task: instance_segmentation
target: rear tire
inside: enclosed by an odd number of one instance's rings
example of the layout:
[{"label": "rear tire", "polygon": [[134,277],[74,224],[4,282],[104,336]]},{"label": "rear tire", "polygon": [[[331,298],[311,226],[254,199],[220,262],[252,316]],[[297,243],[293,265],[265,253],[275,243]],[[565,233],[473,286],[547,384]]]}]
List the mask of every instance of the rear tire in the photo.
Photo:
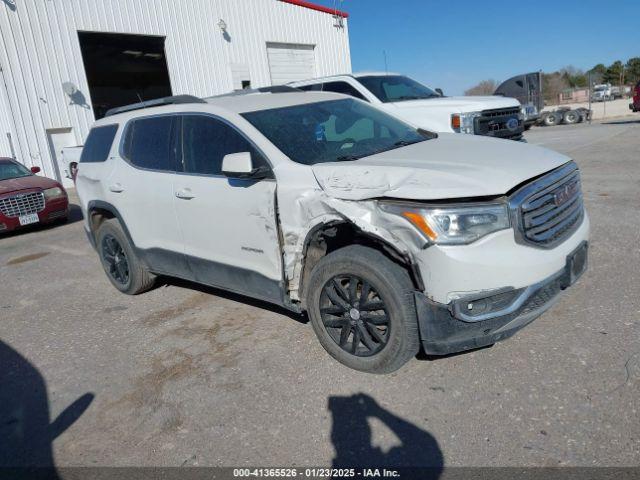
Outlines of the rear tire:
[{"label": "rear tire", "polygon": [[553,113],[550,113],[544,117],[543,122],[545,126],[554,126],[559,124],[561,120],[562,116],[555,112],[551,112]]},{"label": "rear tire", "polygon": [[565,112],[563,118],[563,122],[568,125],[575,124],[579,122],[581,117],[579,113],[577,111],[573,110],[568,110],[570,111]]},{"label": "rear tire", "polygon": [[96,245],[101,262],[107,276],[114,287],[123,293],[131,295],[139,294],[152,288],[156,277],[149,272],[139,259],[117,219],[110,219],[103,222],[98,229],[96,236]]},{"label": "rear tire", "polygon": [[314,330],[321,344],[329,354],[341,363],[356,370],[377,374],[390,373],[400,368],[419,351],[419,336],[412,281],[405,270],[377,250],[359,245],[353,245],[335,251],[322,258],[311,272],[306,295],[308,313]]}]

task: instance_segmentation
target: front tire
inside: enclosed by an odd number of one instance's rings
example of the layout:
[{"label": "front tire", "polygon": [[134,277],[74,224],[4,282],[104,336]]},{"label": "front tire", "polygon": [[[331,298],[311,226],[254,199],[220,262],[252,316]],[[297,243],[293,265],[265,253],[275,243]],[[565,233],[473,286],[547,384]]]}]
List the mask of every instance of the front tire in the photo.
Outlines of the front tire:
[{"label": "front tire", "polygon": [[131,295],[139,294],[152,288],[156,277],[146,269],[135,253],[133,248],[117,219],[110,219],[103,222],[98,229],[96,236],[96,243],[99,256],[104,270],[112,285],[123,293]]},{"label": "front tire", "polygon": [[322,258],[312,271],[306,293],[308,313],[315,332],[321,344],[330,355],[348,367],[365,372],[380,374],[394,372],[416,355],[419,349],[419,337],[412,283],[406,271],[377,250],[359,245],[353,245],[333,252]]}]

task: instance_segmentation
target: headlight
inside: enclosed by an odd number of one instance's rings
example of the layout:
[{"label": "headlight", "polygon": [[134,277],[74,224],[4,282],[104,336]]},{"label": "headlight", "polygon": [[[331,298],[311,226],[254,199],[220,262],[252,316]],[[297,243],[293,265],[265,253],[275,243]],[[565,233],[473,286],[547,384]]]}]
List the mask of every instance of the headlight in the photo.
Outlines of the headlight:
[{"label": "headlight", "polygon": [[509,228],[510,224],[508,210],[506,204],[491,204],[467,206],[437,207],[430,207],[404,206],[400,204],[381,204],[381,209],[405,217],[429,242],[446,245],[452,245],[469,244],[493,232]]},{"label": "headlight", "polygon": [[57,187],[47,189],[43,191],[45,198],[45,199],[50,200],[63,197],[67,195],[65,193],[61,188]]},{"label": "headlight", "polygon": [[474,134],[474,119],[480,116],[482,112],[466,112],[468,113],[454,114],[451,117],[451,125],[453,130],[458,133]]}]

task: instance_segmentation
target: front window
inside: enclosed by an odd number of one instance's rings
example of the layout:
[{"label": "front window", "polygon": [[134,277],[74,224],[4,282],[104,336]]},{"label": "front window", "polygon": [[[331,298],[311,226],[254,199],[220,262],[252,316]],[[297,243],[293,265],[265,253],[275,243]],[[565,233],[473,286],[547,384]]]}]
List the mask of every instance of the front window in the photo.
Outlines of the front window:
[{"label": "front window", "polygon": [[242,115],[278,148],[293,161],[308,165],[330,162],[353,160],[426,140],[430,138],[405,123],[383,112],[356,100],[346,99],[305,104],[268,110],[245,113]]},{"label": "front window", "polygon": [[397,75],[385,75],[381,76],[369,76],[359,77],[358,81],[362,84],[383,103],[435,98],[440,97],[439,94],[427,87],[405,76]]},{"label": "front window", "polygon": [[0,181],[5,180],[24,177],[34,175],[26,167],[14,162],[7,161],[3,162],[0,162]]}]

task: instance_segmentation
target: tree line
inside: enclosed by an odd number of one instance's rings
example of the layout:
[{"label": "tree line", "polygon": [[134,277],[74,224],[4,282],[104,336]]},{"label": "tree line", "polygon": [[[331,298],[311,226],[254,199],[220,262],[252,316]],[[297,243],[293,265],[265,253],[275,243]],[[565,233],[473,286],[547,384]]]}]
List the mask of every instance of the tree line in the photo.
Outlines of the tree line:
[{"label": "tree line", "polygon": [[[618,60],[607,66],[601,63],[586,71],[570,65],[564,67],[554,72],[542,73],[544,98],[550,100],[555,100],[563,90],[574,88],[587,88],[590,74],[592,84],[607,83],[614,85],[634,85],[640,81],[640,57],[629,58],[626,63]],[[480,82],[473,87],[465,91],[465,95],[492,95],[500,82],[493,79],[488,79]]]}]

